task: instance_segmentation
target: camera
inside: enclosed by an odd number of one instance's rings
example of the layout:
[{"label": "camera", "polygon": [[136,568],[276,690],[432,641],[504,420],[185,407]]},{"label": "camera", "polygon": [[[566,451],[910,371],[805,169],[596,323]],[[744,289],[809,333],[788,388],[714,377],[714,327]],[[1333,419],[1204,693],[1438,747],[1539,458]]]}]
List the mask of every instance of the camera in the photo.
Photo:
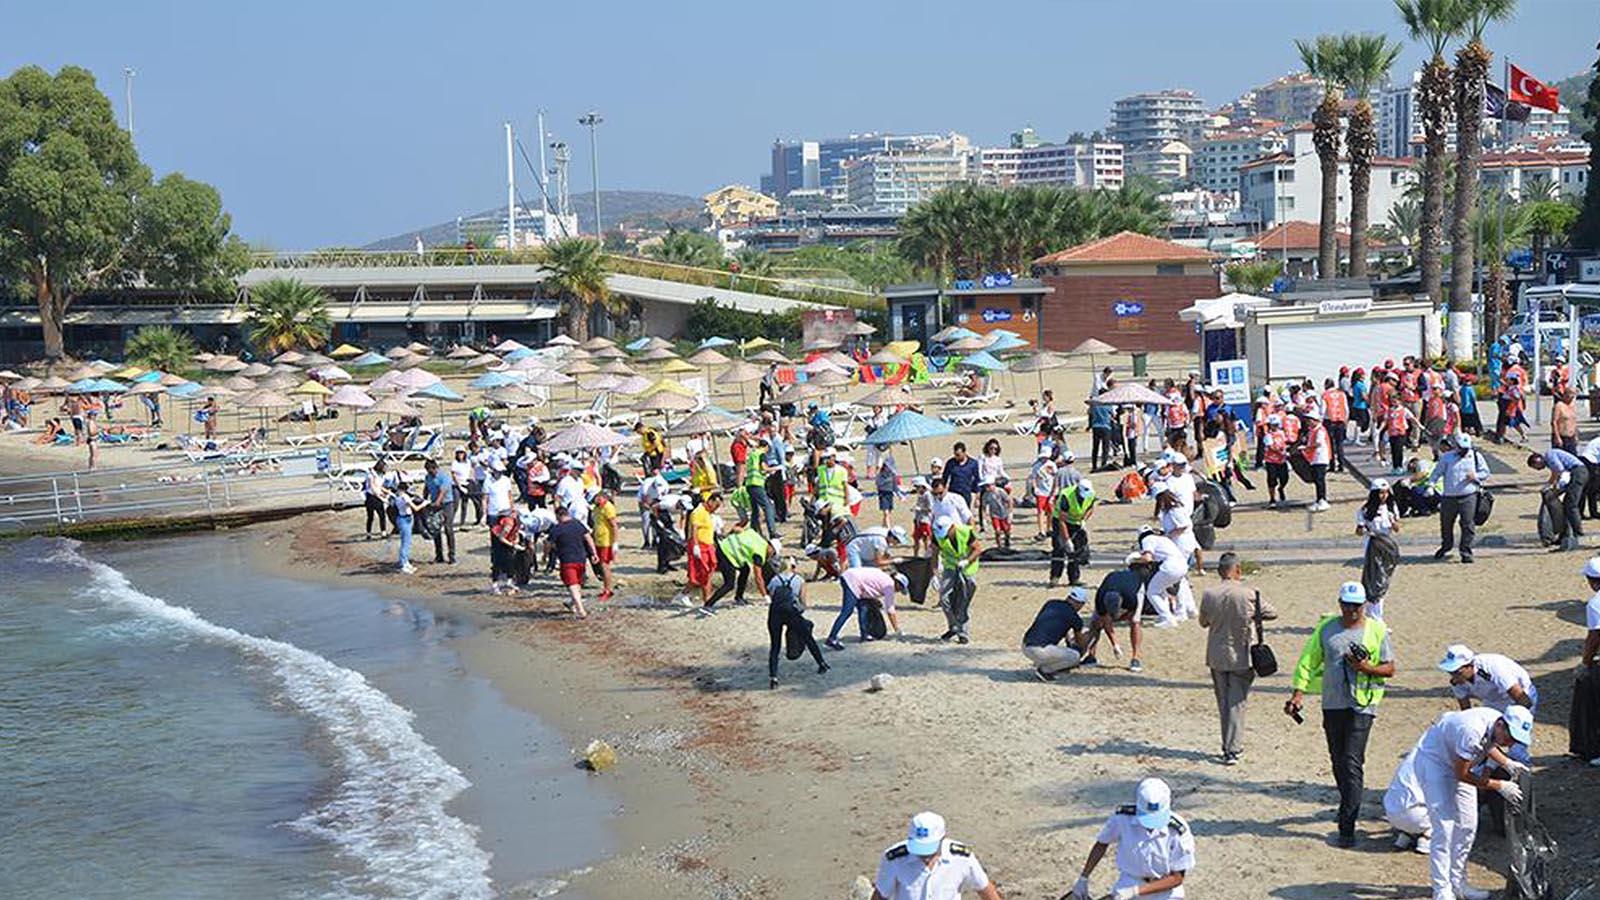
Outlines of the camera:
[{"label": "camera", "polygon": [[1347,657],[1354,661],[1365,661],[1370,658],[1370,654],[1368,650],[1364,645],[1356,644],[1351,647],[1347,652]]}]

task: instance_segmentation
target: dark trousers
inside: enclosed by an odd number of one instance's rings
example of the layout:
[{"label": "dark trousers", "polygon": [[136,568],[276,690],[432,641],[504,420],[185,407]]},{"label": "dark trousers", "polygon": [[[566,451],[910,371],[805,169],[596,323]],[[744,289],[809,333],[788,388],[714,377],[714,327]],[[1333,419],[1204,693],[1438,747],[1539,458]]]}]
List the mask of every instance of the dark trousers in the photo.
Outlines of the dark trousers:
[{"label": "dark trousers", "polygon": [[440,526],[434,533],[433,540],[435,551],[435,562],[444,562],[446,558],[446,544],[448,548],[448,561],[454,563],[456,558],[455,533],[455,518],[458,501],[453,500],[441,506],[442,516]]},{"label": "dark trousers", "polygon": [[1315,490],[1315,500],[1320,501],[1325,501],[1327,496],[1326,478],[1329,468],[1328,464],[1312,464],[1313,482]]},{"label": "dark trousers", "polygon": [[[481,523],[483,519],[483,498],[481,488],[473,487],[462,489],[461,494],[471,504],[473,511],[471,524],[476,525]],[[459,514],[458,525],[467,525],[467,511],[468,503],[458,499],[457,504]]]},{"label": "dark trousers", "polygon": [[1331,469],[1335,472],[1342,472],[1346,466],[1346,461],[1344,447],[1348,429],[1348,422],[1327,422],[1327,427],[1330,434],[1333,452],[1333,461]]},{"label": "dark trousers", "polygon": [[1341,835],[1353,836],[1364,792],[1364,758],[1374,716],[1361,714],[1353,709],[1323,710],[1323,724],[1330,761],[1340,796],[1338,811],[1338,827]]},{"label": "dark trousers", "polygon": [[382,534],[387,530],[388,520],[384,503],[376,497],[369,494],[365,497],[366,522],[365,531],[370,536],[373,532],[374,518],[379,526],[378,534]]},{"label": "dark trousers", "polygon": [[765,485],[766,493],[771,499],[778,523],[787,523],[788,511],[787,493],[785,489],[785,480],[782,472],[771,472],[767,477]]},{"label": "dark trousers", "polygon": [[769,606],[767,624],[769,636],[769,677],[776,679],[778,671],[779,656],[785,628],[793,629],[803,637],[804,646],[819,666],[825,665],[821,651],[812,633],[812,625],[795,606]]},{"label": "dark trousers", "polygon": [[1098,469],[1102,467],[1110,468],[1115,465],[1113,444],[1110,428],[1092,428],[1091,469]]},{"label": "dark trousers", "polygon": [[750,566],[735,566],[718,547],[716,553],[718,572],[722,580],[720,585],[710,596],[705,605],[708,609],[730,592],[735,593],[735,602],[742,602],[749,578]]},{"label": "dark trousers", "polygon": [[1050,578],[1051,582],[1059,580],[1065,569],[1070,584],[1078,584],[1081,578],[1081,567],[1089,558],[1088,534],[1081,524],[1069,523],[1059,518],[1052,518]]},{"label": "dark trousers", "polygon": [[1596,472],[1600,466],[1585,462],[1588,474],[1585,498],[1587,511],[1584,517],[1592,519],[1600,518],[1600,472]]},{"label": "dark trousers", "polygon": [[1401,435],[1388,436],[1391,460],[1391,468],[1397,472],[1404,467],[1404,458],[1406,447],[1406,435]]},{"label": "dark trousers", "polygon": [[1267,462],[1265,466],[1267,474],[1266,481],[1269,494],[1269,501],[1284,496],[1284,490],[1289,480],[1287,463],[1279,462]]},{"label": "dark trousers", "polygon": [[1441,540],[1440,551],[1445,554],[1455,546],[1455,527],[1458,520],[1460,524],[1460,553],[1463,558],[1471,558],[1476,529],[1475,518],[1478,498],[1476,493],[1457,496],[1444,496],[1440,502],[1440,520]]},{"label": "dark trousers", "polygon": [[1590,473],[1586,465],[1569,470],[1569,481],[1563,493],[1563,511],[1567,526],[1568,542],[1571,543],[1583,535],[1581,516],[1585,496],[1589,491]]}]

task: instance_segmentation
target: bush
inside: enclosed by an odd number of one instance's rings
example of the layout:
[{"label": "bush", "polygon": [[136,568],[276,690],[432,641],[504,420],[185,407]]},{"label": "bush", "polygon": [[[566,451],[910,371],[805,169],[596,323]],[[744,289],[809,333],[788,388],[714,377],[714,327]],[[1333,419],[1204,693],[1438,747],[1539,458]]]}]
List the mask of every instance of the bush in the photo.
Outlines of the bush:
[{"label": "bush", "polygon": [[799,339],[801,332],[801,310],[795,309],[775,314],[760,314],[744,312],[707,297],[696,302],[685,323],[684,337],[697,342],[711,336],[719,336],[742,342],[759,336],[778,341]]}]

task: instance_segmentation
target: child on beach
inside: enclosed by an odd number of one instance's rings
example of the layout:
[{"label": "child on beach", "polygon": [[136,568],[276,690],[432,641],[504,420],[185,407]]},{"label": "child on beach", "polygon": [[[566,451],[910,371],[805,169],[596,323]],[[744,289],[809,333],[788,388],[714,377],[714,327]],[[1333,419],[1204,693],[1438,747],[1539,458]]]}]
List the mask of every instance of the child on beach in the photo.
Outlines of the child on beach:
[{"label": "child on beach", "polygon": [[491,560],[491,592],[497,595],[504,593],[516,593],[518,589],[514,582],[514,566],[516,555],[521,546],[520,519],[514,512],[508,510],[491,518],[490,532],[491,536],[490,556]]},{"label": "child on beach", "polygon": [[605,602],[613,596],[613,582],[612,567],[615,557],[618,515],[616,506],[609,491],[601,491],[596,494],[592,510],[593,529],[592,537],[595,548],[596,568],[602,580],[602,590],[598,597],[599,602]]},{"label": "child on beach", "polygon": [[1034,502],[1037,527],[1035,541],[1045,540],[1048,536],[1047,524],[1049,520],[1056,475],[1056,467],[1050,449],[1041,448],[1033,464],[1028,479],[1028,487]]},{"label": "child on beach", "polygon": [[989,520],[994,532],[996,544],[1001,547],[1009,549],[1011,545],[1012,519],[1014,504],[1008,478],[1002,474],[983,495],[983,506],[985,515]]},{"label": "child on beach", "polygon": [[914,556],[923,556],[926,549],[931,556],[932,548],[932,519],[931,498],[928,479],[919,476],[914,479],[913,488],[915,499],[913,509],[913,528],[912,532]]}]

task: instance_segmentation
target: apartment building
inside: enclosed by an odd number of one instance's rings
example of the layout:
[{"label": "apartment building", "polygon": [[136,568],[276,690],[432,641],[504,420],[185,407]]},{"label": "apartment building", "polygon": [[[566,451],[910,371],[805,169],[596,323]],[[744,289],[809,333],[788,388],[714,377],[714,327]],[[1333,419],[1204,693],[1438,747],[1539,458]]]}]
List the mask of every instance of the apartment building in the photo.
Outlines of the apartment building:
[{"label": "apartment building", "polygon": [[[1286,136],[1283,151],[1240,165],[1241,207],[1254,210],[1262,223],[1269,227],[1283,221],[1319,222],[1322,181],[1320,160],[1315,151],[1310,124],[1294,127]],[[1369,222],[1385,222],[1393,205],[1401,200],[1408,185],[1417,180],[1410,158],[1377,157],[1373,162],[1370,181]],[[1348,224],[1350,207],[1348,162],[1341,161],[1338,173],[1338,223]]]},{"label": "apartment building", "polygon": [[1282,132],[1275,128],[1267,127],[1222,133],[1202,142],[1197,147],[1193,158],[1194,180],[1208,191],[1236,192],[1240,190],[1239,169],[1244,164],[1282,151],[1286,143]]},{"label": "apartment building", "polygon": [[1185,90],[1167,90],[1133,95],[1114,100],[1107,137],[1126,146],[1151,144],[1162,145],[1174,141],[1182,141],[1190,135],[1190,127],[1206,119],[1205,102],[1192,92]]},{"label": "apartment building", "polygon": [[1093,189],[1119,189],[1123,182],[1123,146],[1114,142],[1056,144],[1017,140],[1014,134],[1012,146],[1001,148],[981,148],[974,151],[973,172],[979,183],[1003,186],[1049,185]]},{"label": "apartment building", "polygon": [[969,180],[969,165],[974,155],[969,142],[963,135],[953,134],[936,143],[923,147],[886,151],[852,160],[844,164],[845,201],[860,209],[902,212],[945,188]]}]

